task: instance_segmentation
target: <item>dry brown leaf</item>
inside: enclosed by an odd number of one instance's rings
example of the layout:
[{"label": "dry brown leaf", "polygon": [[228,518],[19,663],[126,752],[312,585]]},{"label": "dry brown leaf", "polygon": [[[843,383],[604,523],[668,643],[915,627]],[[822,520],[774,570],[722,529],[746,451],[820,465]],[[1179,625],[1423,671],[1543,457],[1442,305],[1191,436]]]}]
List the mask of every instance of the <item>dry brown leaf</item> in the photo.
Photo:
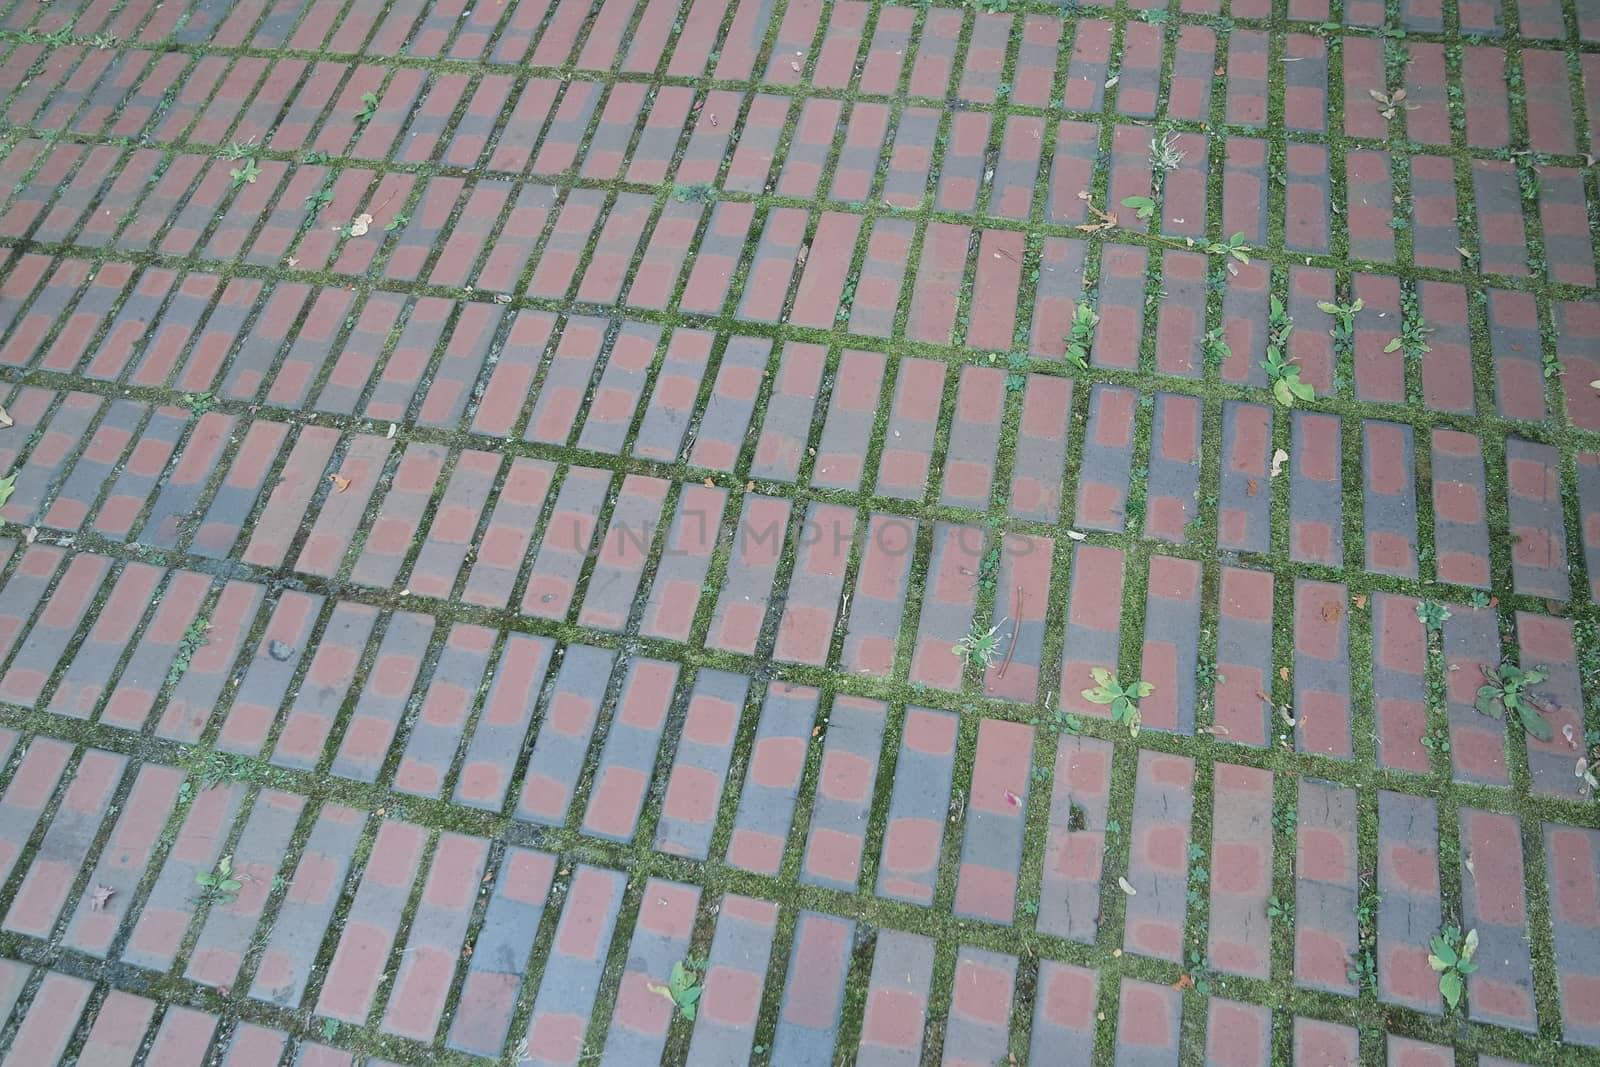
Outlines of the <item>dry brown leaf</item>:
[{"label": "dry brown leaf", "polygon": [[1365,610],[1368,603],[1368,597],[1364,594],[1355,594],[1353,600],[1356,608],[1360,610]]},{"label": "dry brown leaf", "polygon": [[336,490],[341,493],[346,491],[351,484],[350,479],[336,473],[330,473],[328,476],[329,481],[332,482]]},{"label": "dry brown leaf", "polygon": [[351,236],[358,237],[367,234],[373,221],[373,217],[368,213],[361,213],[352,220],[349,230]]},{"label": "dry brown leaf", "polygon": [[1171,988],[1181,991],[1194,987],[1194,982],[1189,974],[1183,972],[1178,980],[1171,984]]},{"label": "dry brown leaf", "polygon": [[1336,602],[1331,601],[1323,605],[1321,612],[1322,619],[1329,624],[1337,624],[1343,616],[1344,612],[1343,606]]},{"label": "dry brown leaf", "polygon": [[1254,497],[1259,492],[1259,484],[1255,478],[1247,478],[1246,483],[1246,491],[1247,497]]},{"label": "dry brown leaf", "polygon": [[1280,667],[1278,672],[1280,679],[1286,682],[1289,681],[1289,669],[1286,667]]},{"label": "dry brown leaf", "polygon": [[1270,705],[1275,704],[1272,698],[1262,690],[1258,689],[1256,692],[1256,696],[1262,701]]},{"label": "dry brown leaf", "polygon": [[1288,452],[1280,448],[1274,451],[1272,458],[1270,473],[1270,478],[1276,478],[1281,472],[1283,465],[1288,461],[1289,457]]}]

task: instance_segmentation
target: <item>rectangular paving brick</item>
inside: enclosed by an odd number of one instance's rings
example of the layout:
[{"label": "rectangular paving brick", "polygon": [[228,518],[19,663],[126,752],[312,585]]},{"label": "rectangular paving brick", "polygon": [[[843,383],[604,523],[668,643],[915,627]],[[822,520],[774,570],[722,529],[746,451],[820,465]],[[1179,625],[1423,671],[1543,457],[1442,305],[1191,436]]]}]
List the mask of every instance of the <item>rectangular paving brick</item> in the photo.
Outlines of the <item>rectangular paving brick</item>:
[{"label": "rectangular paving brick", "polygon": [[78,1023],[79,1017],[94,987],[92,983],[57,972],[47,972],[11,1041],[10,1056],[19,1062],[44,1063],[59,1062]]},{"label": "rectangular paving brick", "polygon": [[1299,579],[1294,589],[1295,639],[1294,675],[1295,741],[1298,750],[1347,760],[1353,757],[1351,691],[1348,655],[1349,627],[1347,591],[1345,585]]},{"label": "rectangular paving brick", "polygon": [[615,654],[588,645],[568,646],[544,712],[544,718],[527,765],[516,813],[519,819],[545,825],[559,826],[565,824],[615,659]]},{"label": "rectangular paving brick", "polygon": [[1378,592],[1371,599],[1373,646],[1372,688],[1378,763],[1382,767],[1422,774],[1431,770],[1427,749],[1422,746],[1421,738],[1429,732],[1426,673],[1427,665],[1427,637],[1417,612],[1421,602],[1416,599]]},{"label": "rectangular paving brick", "polygon": [[817,486],[853,490],[860,487],[885,371],[886,358],[880,353],[848,349],[841,354],[818,447],[811,481]]},{"label": "rectangular paving brick", "polygon": [[1030,1043],[1032,1061],[1047,1062],[1050,1056],[1066,1056],[1069,1062],[1086,1062],[1093,1056],[1096,1006],[1096,973],[1091,970],[1051,960],[1042,960],[1039,966]]},{"label": "rectangular paving brick", "polygon": [[946,812],[949,807],[958,723],[954,714],[911,706],[906,714],[889,806],[878,873],[877,896],[923,904],[933,903]]},{"label": "rectangular paving brick", "polygon": [[1325,781],[1300,779],[1297,796],[1295,891],[1296,914],[1294,975],[1297,985],[1353,996],[1358,992],[1349,978],[1350,961],[1358,949],[1357,907],[1358,899],[1358,878],[1356,790]]},{"label": "rectangular paving brick", "polygon": [[640,458],[671,462],[677,459],[695,409],[701,382],[711,354],[713,335],[706,331],[681,329],[673,330],[631,452]]},{"label": "rectangular paving brick", "polygon": [[1338,566],[1343,558],[1343,528],[1341,498],[1342,475],[1340,417],[1333,415],[1297,411],[1291,413],[1290,482],[1290,555],[1292,560]]},{"label": "rectangular paving brick", "polygon": [[1365,541],[1366,569],[1372,572],[1414,578],[1417,574],[1416,542],[1417,536],[1413,440],[1412,427],[1403,424],[1365,420],[1362,429],[1364,481],[1363,518]]},{"label": "rectangular paving brick", "polygon": [[1594,915],[1594,888],[1600,880],[1600,832],[1546,821],[1542,833],[1549,885],[1549,904],[1554,936],[1557,978],[1565,1039],[1591,1046],[1600,1045],[1600,1033],[1587,992],[1595,981],[1591,952],[1600,937]]},{"label": "rectangular paving brick", "polygon": [[294,794],[268,789],[258,794],[236,847],[235,877],[242,883],[233,901],[216,903],[210,908],[185,970],[185,977],[216,988],[232,987],[265,909],[306,800]]},{"label": "rectangular paving brick", "polygon": [[1091,388],[1089,405],[1090,415],[1079,468],[1075,525],[1105,531],[1120,531],[1127,525],[1124,511],[1132,460],[1136,394],[1133,390],[1104,385],[1096,385]]},{"label": "rectangular paving brick", "polygon": [[1045,624],[1049,606],[1050,569],[1055,544],[1051,538],[1014,534],[1002,538],[992,617],[1003,620],[1002,631],[1012,633],[1006,639],[1004,657],[984,670],[984,692],[988,696],[1030,704],[1037,699],[1041,674]]},{"label": "rectangular paving brick", "polygon": [[444,1013],[451,979],[457,964],[483,876],[489,843],[481,839],[453,833],[442,833],[439,838],[422,891],[382,1024],[383,1030],[424,1041],[431,1040]]},{"label": "rectangular paving brick", "polygon": [[576,590],[578,574],[591,550],[600,512],[610,485],[610,471],[579,467],[570,467],[559,491],[531,570],[521,604],[521,614],[560,621],[567,616]]},{"label": "rectangular paving brick", "polygon": [[215,744],[220,750],[257,756],[261,751],[296,672],[307,642],[317,623],[324,602],[321,596],[290,591],[274,602],[261,640],[252,650],[243,678]]},{"label": "rectangular paving brick", "polygon": [[896,384],[877,479],[876,493],[903,499],[920,500],[925,495],[945,379],[946,369],[943,363],[926,359],[901,359],[898,364]]},{"label": "rectangular paving brick", "polygon": [[510,594],[535,529],[556,470],[555,466],[546,461],[517,456],[511,463],[482,536],[478,539],[476,555],[462,595],[466,602],[494,607],[503,607],[509,602]]},{"label": "rectangular paving brick", "polygon": [[126,757],[90,748],[84,753],[44,835],[9,905],[4,924],[5,931],[48,940],[64,907],[69,903],[68,895],[81,866],[87,858],[127,764]]},{"label": "rectangular paving brick", "polygon": [[397,612],[391,616],[373,661],[371,681],[364,685],[351,713],[329,769],[330,774],[366,782],[377,780],[421,669],[434,626],[433,617],[409,612]]},{"label": "rectangular paving brick", "polygon": [[1497,666],[1502,659],[1494,611],[1451,604],[1451,617],[1444,622],[1443,642],[1453,777],[1458,781],[1500,785],[1509,785],[1510,773],[1506,760],[1506,724],[1477,712],[1475,705],[1478,689],[1485,683],[1484,668]]},{"label": "rectangular paving brick", "polygon": [[752,654],[760,639],[779,561],[790,536],[791,515],[789,501],[752,493],[747,496],[732,536],[732,552],[706,640],[707,647],[745,654]]},{"label": "rectangular paving brick", "polygon": [[881,702],[839,695],[832,704],[800,877],[803,882],[851,892],[857,887],[884,728],[886,706]]},{"label": "rectangular paving brick", "polygon": [[1585,796],[1581,782],[1572,772],[1575,756],[1563,733],[1570,728],[1574,737],[1580,737],[1583,731],[1583,705],[1573,627],[1569,620],[1519,612],[1515,618],[1523,668],[1539,666],[1547,670],[1547,677],[1537,690],[1538,708],[1551,730],[1551,739],[1542,741],[1530,735],[1527,739],[1527,757],[1532,790],[1535,795],[1564,797],[1575,800]]},{"label": "rectangular paving brick", "polygon": [[575,870],[545,967],[527,1034],[528,1062],[539,1064],[577,1064],[583,1044],[583,1036],[594,1008],[626,881],[621,874],[581,864]]},{"label": "rectangular paving brick", "polygon": [[1536,1025],[1530,952],[1527,936],[1527,902],[1520,822],[1516,816],[1463,807],[1459,812],[1461,843],[1462,928],[1479,932],[1478,971],[1467,977],[1469,1015],[1474,1019],[1531,1032]]},{"label": "rectangular paving brick", "polygon": [[641,631],[648,636],[659,636],[681,641],[688,639],[700,599],[705,592],[704,579],[719,536],[727,500],[727,490],[689,484],[682,491],[662,552],[654,583],[645,607]]},{"label": "rectangular paving brick", "polygon": [[214,871],[245,795],[244,786],[234,783],[197,791],[154,885],[144,903],[121,957],[126,962],[154,971],[164,971],[172,966],[194,913],[195,875]]},{"label": "rectangular paving brick", "polygon": [[904,611],[906,593],[917,537],[917,523],[907,518],[876,513],[871,516],[866,530],[841,658],[841,666],[849,672],[883,677],[892,669]]},{"label": "rectangular paving brick", "polygon": [[335,607],[320,637],[301,686],[283,722],[270,759],[278,765],[308,771],[320,766],[331,730],[351,687],[356,684],[355,674],[378,618],[378,609],[349,602],[339,602]]},{"label": "rectangular paving brick", "polygon": [[822,666],[828,659],[848,561],[856,530],[854,510],[834,505],[813,503],[809,507],[801,529],[800,546],[777,633],[773,655],[776,659]]},{"label": "rectangular paving brick", "polygon": [[1079,543],[1073,547],[1059,707],[1068,712],[1104,717],[1110,714],[1108,707],[1088,702],[1081,692],[1096,685],[1091,672],[1096,668],[1117,672],[1119,665],[1119,637],[1121,625],[1125,559],[1120,549]]},{"label": "rectangular paving brick", "polygon": [[657,991],[670,977],[673,966],[687,955],[701,890],[696,886],[650,878],[644,886],[644,906],[629,944],[627,968],[623,974],[607,1035],[603,1063],[619,1065],[660,1059],[676,1010]]},{"label": "rectangular paving brick", "polygon": [[52,713],[83,719],[91,718],[106,693],[108,685],[148,606],[153,602],[155,592],[165,574],[163,570],[138,563],[130,563],[118,575],[92,626],[82,640],[70,666],[57,685],[47,705]]},{"label": "rectangular paving brick", "polygon": [[772,349],[772,342],[767,338],[735,337],[728,342],[722,355],[714,383],[695,433],[693,446],[688,457],[691,464],[714,470],[731,471],[737,462],[750,426],[750,421],[767,376],[766,369]]},{"label": "rectangular paving brick", "polygon": [[1210,867],[1209,926],[1206,956],[1218,970],[1261,979],[1269,977],[1272,933],[1266,910],[1272,887],[1273,846],[1273,775],[1268,771],[1218,762],[1213,769],[1214,806],[1209,857]]},{"label": "rectangular paving brick", "polygon": [[39,699],[108,573],[111,561],[103,556],[85,553],[74,556],[68,563],[57,585],[13,657],[9,668],[0,680],[0,698],[30,707]]},{"label": "rectangular paving brick", "polygon": [[1436,976],[1428,965],[1428,941],[1441,925],[1437,816],[1433,800],[1385,791],[1378,796],[1378,855],[1377,882],[1380,895],[1377,922],[1378,997],[1383,1002],[1403,1005],[1436,1015],[1443,1009]]},{"label": "rectangular paving brick", "polygon": [[701,998],[687,1055],[690,1062],[742,1062],[751,1055],[760,1002],[778,916],[777,904],[731,894],[723,898],[711,947]]},{"label": "rectangular paving brick", "polygon": [[[275,491],[268,504],[289,508],[291,519],[298,519],[301,507],[309,512],[314,506],[316,517],[294,565],[296,571],[333,578],[341,569],[363,523],[370,499],[381,481],[392,447],[390,440],[372,435],[357,435],[335,461],[318,446],[333,443],[331,436],[320,440],[302,435],[284,468],[282,492]],[[269,561],[271,549],[258,533],[246,550],[246,558]],[[325,462],[329,477],[322,478],[324,466],[317,464],[318,458]],[[345,483],[334,481],[334,476],[344,479]]]},{"label": "rectangular paving brick", "polygon": [[580,624],[604,630],[621,631],[627,622],[660,520],[661,510],[670,485],[664,480],[628,474],[623,480],[607,531],[601,540],[587,592],[578,618]]},{"label": "rectangular paving brick", "polygon": [[1192,809],[1193,761],[1186,758],[1141,751],[1130,834],[1130,855],[1127,879],[1139,893],[1127,898],[1123,946],[1125,950],[1177,962],[1183,959],[1183,926],[1186,907],[1185,889],[1189,879],[1189,822]]},{"label": "rectangular paving brick", "polygon": [[766,408],[749,473],[752,478],[792,482],[796,480],[807,449],[826,361],[826,351],[822,346],[791,341],[785,343]]},{"label": "rectangular paving brick", "polygon": [[505,642],[494,678],[463,755],[461,771],[454,788],[453,802],[491,811],[502,809],[512,778],[512,769],[518,758],[550,662],[553,643],[549,638],[514,633]]},{"label": "rectangular paving brick", "polygon": [[[1111,773],[1112,748],[1110,742],[1064,734],[1058,738],[1037,921],[1039,932],[1092,944],[1099,928],[1100,896]],[[1058,1024],[1052,1011],[1052,1025]]]},{"label": "rectangular paving brick", "polygon": [[474,944],[446,1042],[450,1048],[491,1057],[501,1049],[508,1031],[527,960],[540,923],[555,867],[553,858],[544,853],[511,846],[504,855],[485,914],[484,923]]},{"label": "rectangular paving brick", "polygon": [[437,797],[441,794],[479,690],[487,674],[495,639],[494,631],[458,622],[452,626],[437,660],[422,703],[394,776],[395,787],[405,792]]},{"label": "rectangular paving brick", "polygon": [[606,360],[594,392],[594,398],[578,440],[578,447],[617,455],[621,454],[653,362],[661,328],[655,326],[630,322],[623,325]]},{"label": "rectangular paving brick", "polygon": [[462,452],[434,515],[426,541],[422,544],[406,586],[413,595],[449,597],[469,549],[475,544],[479,517],[491,492],[500,464],[499,458],[490,453],[468,450]]},{"label": "rectangular paving brick", "polygon": [[875,948],[871,973],[869,978],[860,1040],[855,1063],[874,1067],[889,1067],[920,1062],[928,1010],[928,999],[935,963],[935,941],[924,936],[892,930],[880,932]]},{"label": "rectangular paving brick", "polygon": [[1023,813],[1026,807],[1033,742],[1032,726],[986,719],[979,724],[972,783],[967,805],[967,817],[954,904],[955,913],[972,918],[1008,924],[1013,920],[1024,833]]},{"label": "rectangular paving brick", "polygon": [[428,839],[428,831],[412,824],[391,820],[381,824],[346,918],[315,1009],[316,1013],[349,1023],[363,1024],[378,992],[389,953],[398,934],[397,928],[418,874]]},{"label": "rectangular paving brick", "polygon": [[718,670],[702,670],[696,678],[669,774],[654,843],[656,850],[703,860],[708,853],[737,727],[749,683],[745,677]]},{"label": "rectangular paving brick", "polygon": [[1513,583],[1517,592],[1563,600],[1571,596],[1567,574],[1567,552],[1563,527],[1558,453],[1553,447],[1518,438],[1506,440],[1507,483]]},{"label": "rectangular paving brick", "polygon": [[728,845],[727,860],[731,865],[769,875],[777,873],[785,850],[819,699],[817,689],[774,682],[769,686],[757,725],[754,745]]},{"label": "rectangular paving brick", "polygon": [[600,756],[582,827],[584,833],[624,842],[632,840],[653,773],[661,734],[671,707],[678,673],[678,665],[657,660],[639,659],[629,664]]},{"label": "rectangular paving brick", "polygon": [[957,643],[971,631],[975,614],[981,561],[990,548],[988,534],[982,527],[939,522],[933,528],[933,546],[927,569],[931,579],[925,592],[911,660],[910,677],[912,683],[953,691],[961,689],[965,660],[957,653]]},{"label": "rectangular paving brick", "polygon": [[[130,1067],[141,1048],[156,1006],[153,1001],[114,989],[96,1009],[94,1022],[81,1051],[81,1059],[110,1067]],[[246,1024],[241,1024],[240,1031],[244,1031]],[[240,1062],[228,1059],[229,1064]]]},{"label": "rectangular paving brick", "polygon": [[554,352],[545,370],[537,401],[529,418],[523,439],[551,445],[565,445],[576,429],[588,396],[591,379],[605,339],[605,321],[596,318],[574,317],[567,320]]},{"label": "rectangular paving brick", "polygon": [[1432,492],[1436,567],[1440,580],[1487,589],[1490,579],[1490,548],[1486,517],[1487,507],[1484,467],[1479,440],[1472,435],[1442,428],[1432,430],[1431,445]]},{"label": "rectangular paving brick", "polygon": [[1196,562],[1153,554],[1150,561],[1141,662],[1141,677],[1155,686],[1154,692],[1139,703],[1143,727],[1191,735],[1194,731],[1197,694],[1196,674],[1200,623],[1201,568]]},{"label": "rectangular paving brick", "polygon": [[1068,420],[1072,405],[1072,384],[1070,380],[1041,374],[1029,374],[1024,385],[1020,430],[1028,442],[1028,448],[1018,450],[1014,457],[1008,511],[1014,517],[1054,523],[1059,518],[1062,482],[1067,448]]},{"label": "rectangular paving brick", "polygon": [[949,1018],[945,1034],[945,1056],[955,1062],[985,1063],[1009,1058],[1008,1043],[1018,958],[1006,954],[963,946],[957,953]]}]

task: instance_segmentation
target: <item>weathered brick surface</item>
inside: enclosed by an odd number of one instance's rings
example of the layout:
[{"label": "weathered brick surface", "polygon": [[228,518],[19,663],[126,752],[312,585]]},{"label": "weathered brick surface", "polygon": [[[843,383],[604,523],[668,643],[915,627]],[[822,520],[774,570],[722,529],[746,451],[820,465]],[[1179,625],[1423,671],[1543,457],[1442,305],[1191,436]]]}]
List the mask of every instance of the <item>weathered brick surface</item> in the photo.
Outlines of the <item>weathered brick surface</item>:
[{"label": "weathered brick surface", "polygon": [[[350,1064],[465,1057],[552,1062],[1006,1062],[1438,1064],[1564,1062],[1597,1045],[1592,797],[1583,776],[1600,548],[1600,350],[1589,158],[1600,145],[1600,23],[1583,4],[1193,0],[1031,11],[758,0],[88,3],[5,8],[0,221],[1,513],[0,694],[14,719],[0,735],[0,1044],[15,1061]],[[1406,1021],[1443,1010],[1422,946],[1445,920],[1480,931],[1479,969],[1450,1031]],[[1531,694],[1549,741],[1474,709],[1485,671],[1513,662],[1544,672]],[[1136,737],[1082,695],[1097,669],[1149,685]],[[1315,394],[1286,408],[1270,392],[1270,344]],[[659,990],[684,959],[705,991],[690,1021]],[[1078,306],[1096,313],[1081,367],[1065,357]],[[241,882],[231,899],[197,890],[225,855]],[[1359,997],[1350,970],[1371,951],[1378,988]],[[1428,602],[1450,611],[1436,634],[1416,614]],[[1278,1011],[1287,982],[1316,995]]]}]

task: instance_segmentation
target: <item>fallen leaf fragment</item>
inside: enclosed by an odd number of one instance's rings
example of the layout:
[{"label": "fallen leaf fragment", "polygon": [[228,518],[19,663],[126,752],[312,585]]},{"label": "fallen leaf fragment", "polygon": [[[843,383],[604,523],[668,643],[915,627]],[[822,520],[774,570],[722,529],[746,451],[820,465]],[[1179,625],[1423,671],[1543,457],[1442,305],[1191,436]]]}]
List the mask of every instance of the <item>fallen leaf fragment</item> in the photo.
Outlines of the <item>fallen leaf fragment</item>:
[{"label": "fallen leaf fragment", "polygon": [[90,895],[90,911],[103,911],[116,892],[113,888],[103,885],[97,885]]},{"label": "fallen leaf fragment", "polygon": [[1246,478],[1246,491],[1247,497],[1254,497],[1259,492],[1259,484],[1255,478]]},{"label": "fallen leaf fragment", "polygon": [[1286,682],[1289,681],[1289,669],[1286,667],[1280,667],[1278,672],[1280,679]]},{"label": "fallen leaf fragment", "polygon": [[1005,799],[1008,805],[1014,807],[1020,807],[1021,801],[1019,795],[1008,789],[1004,791]]},{"label": "fallen leaf fragment", "polygon": [[1287,451],[1280,448],[1274,451],[1272,458],[1270,473],[1270,478],[1276,478],[1281,472],[1283,465],[1288,461],[1289,457]]},{"label": "fallen leaf fragment", "polygon": [[3,406],[0,406],[0,428],[8,428],[14,425],[14,421],[9,415]]},{"label": "fallen leaf fragment", "polygon": [[336,473],[329,473],[328,478],[334,485],[336,490],[341,493],[347,490],[351,484],[350,479]]},{"label": "fallen leaf fragment", "polygon": [[352,221],[349,231],[351,236],[356,237],[362,236],[368,233],[373,220],[371,215],[365,212],[360,214]]},{"label": "fallen leaf fragment", "polygon": [[1343,606],[1333,600],[1324,604],[1321,610],[1321,615],[1324,621],[1330,624],[1337,624],[1343,616],[1344,612]]},{"label": "fallen leaf fragment", "polygon": [[1189,974],[1183,972],[1178,980],[1172,983],[1171,988],[1181,991],[1192,988],[1194,984],[1193,980]]},{"label": "fallen leaf fragment", "polygon": [[1133,885],[1124,877],[1119,876],[1118,881],[1119,888],[1128,896],[1133,896],[1137,895],[1137,891]]},{"label": "fallen leaf fragment", "polygon": [[1360,610],[1365,610],[1368,603],[1368,598],[1366,594],[1355,594],[1353,598],[1355,607]]}]

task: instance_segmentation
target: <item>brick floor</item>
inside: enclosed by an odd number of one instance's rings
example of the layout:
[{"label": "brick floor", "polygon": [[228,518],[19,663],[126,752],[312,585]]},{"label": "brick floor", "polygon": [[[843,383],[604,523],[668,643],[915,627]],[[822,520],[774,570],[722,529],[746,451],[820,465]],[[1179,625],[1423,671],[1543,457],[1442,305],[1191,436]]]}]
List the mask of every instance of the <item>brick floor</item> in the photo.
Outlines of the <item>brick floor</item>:
[{"label": "brick floor", "polygon": [[[1152,0],[914,5],[863,0],[0,0],[0,478],[0,706],[0,1057],[6,1064],[1097,1064],[1494,1065],[1600,1062],[1600,806],[1579,765],[1600,755],[1600,95],[1600,11],[1592,0]],[[1442,926],[1478,932],[1480,966],[1451,1010],[1426,957]],[[1529,699],[1549,738],[1474,708],[1487,675],[1536,668]],[[1102,672],[1151,686],[1136,724],[1086,695]],[[1285,407],[1270,389],[1268,350],[1293,361],[1314,396]]]}]

